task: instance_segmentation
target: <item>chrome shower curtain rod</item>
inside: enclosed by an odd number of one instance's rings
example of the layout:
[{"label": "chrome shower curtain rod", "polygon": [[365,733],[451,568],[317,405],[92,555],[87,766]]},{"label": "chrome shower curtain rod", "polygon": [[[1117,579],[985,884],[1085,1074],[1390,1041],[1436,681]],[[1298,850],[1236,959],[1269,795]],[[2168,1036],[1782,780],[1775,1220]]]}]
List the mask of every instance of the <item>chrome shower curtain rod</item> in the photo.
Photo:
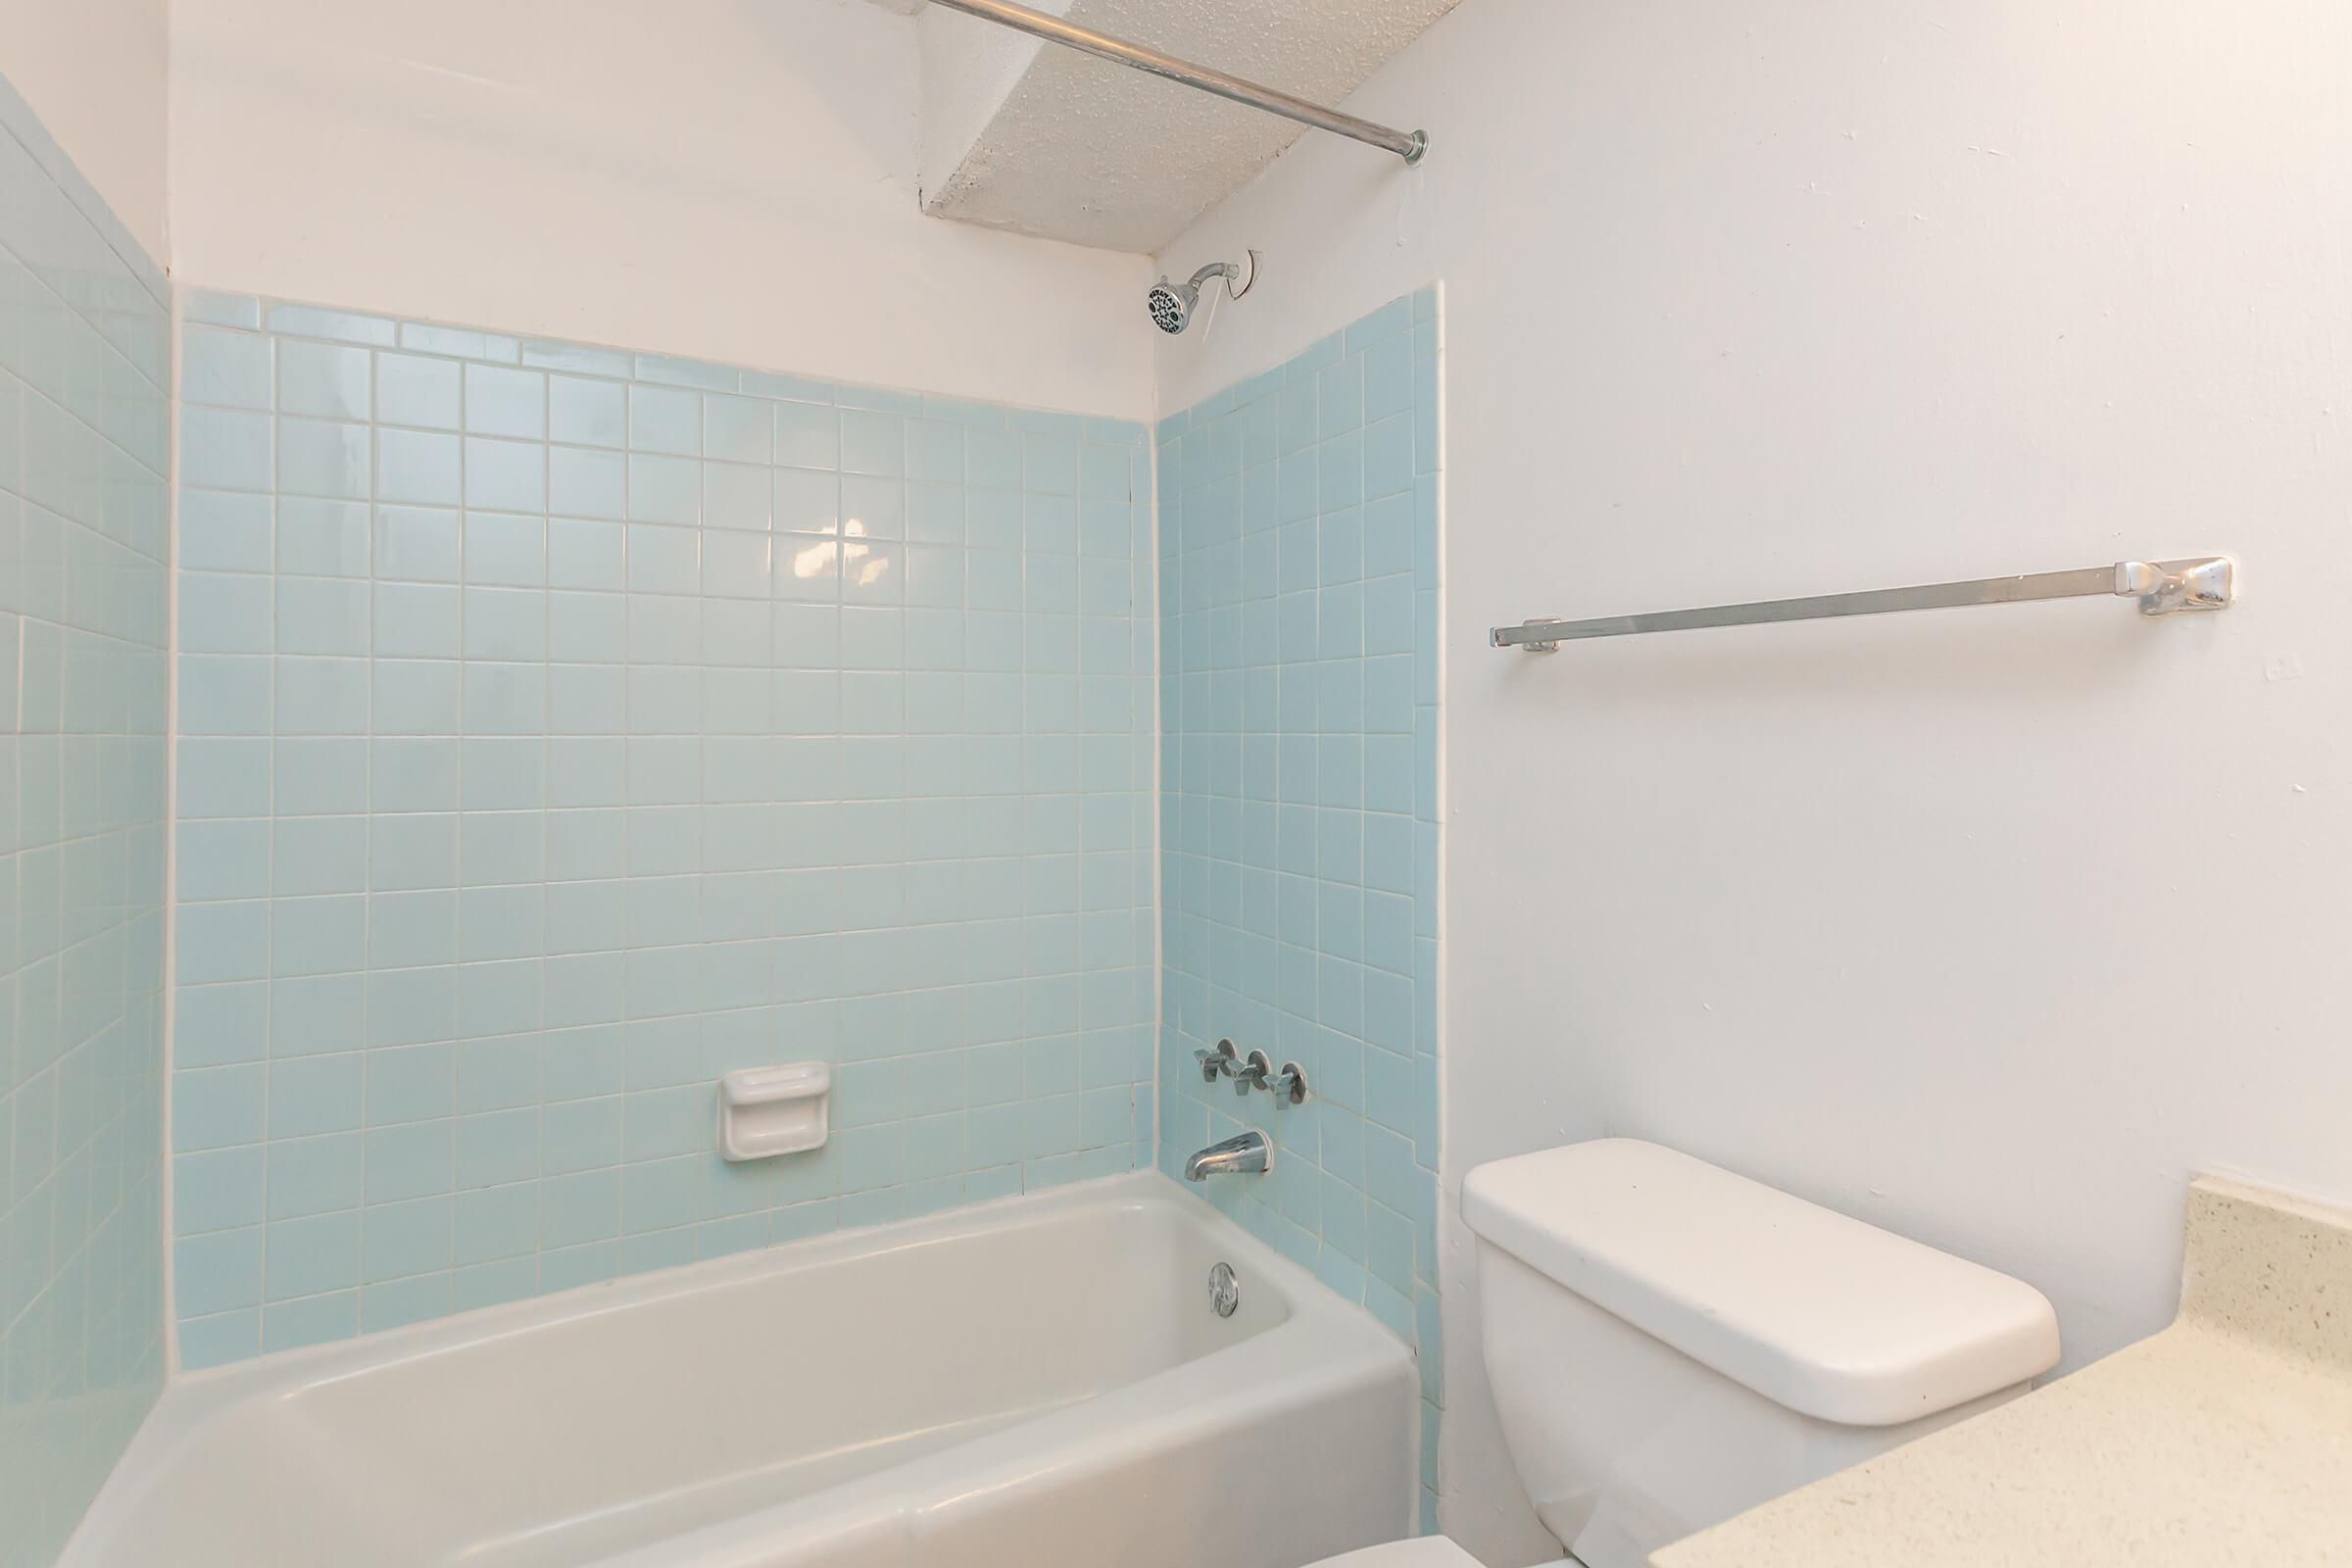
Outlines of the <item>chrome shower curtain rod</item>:
[{"label": "chrome shower curtain rod", "polygon": [[936,4],[1241,103],[1395,153],[1409,166],[1419,162],[1428,148],[1424,131],[1404,132],[1321,106],[1281,91],[1090,29],[1005,0],[931,0]]}]

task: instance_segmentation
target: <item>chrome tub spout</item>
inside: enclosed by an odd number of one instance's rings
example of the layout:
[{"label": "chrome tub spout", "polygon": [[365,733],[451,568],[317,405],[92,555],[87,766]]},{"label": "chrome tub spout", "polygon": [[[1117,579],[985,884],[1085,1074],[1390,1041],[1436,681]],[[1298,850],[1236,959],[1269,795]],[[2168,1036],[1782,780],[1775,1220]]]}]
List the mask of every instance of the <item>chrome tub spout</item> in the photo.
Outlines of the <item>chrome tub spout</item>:
[{"label": "chrome tub spout", "polygon": [[1189,1182],[1200,1182],[1214,1174],[1248,1174],[1268,1172],[1272,1162],[1272,1147],[1263,1132],[1252,1129],[1214,1144],[1192,1154],[1185,1162],[1184,1175]]}]

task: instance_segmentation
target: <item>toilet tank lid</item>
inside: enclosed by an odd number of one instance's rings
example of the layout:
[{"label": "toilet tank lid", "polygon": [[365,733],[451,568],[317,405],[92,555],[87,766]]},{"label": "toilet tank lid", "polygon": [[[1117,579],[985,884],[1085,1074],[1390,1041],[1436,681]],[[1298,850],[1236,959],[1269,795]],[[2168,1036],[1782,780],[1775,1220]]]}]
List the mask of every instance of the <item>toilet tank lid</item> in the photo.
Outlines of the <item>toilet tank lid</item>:
[{"label": "toilet tank lid", "polygon": [[1915,1420],[2028,1380],[2051,1368],[2060,1353],[2055,1313],[2039,1292],[2020,1281],[1653,1144],[1613,1138],[1563,1147],[1477,1166],[1464,1180],[1464,1219],[1478,1236],[1629,1324],[1787,1408],[1832,1422],[1877,1427]]}]

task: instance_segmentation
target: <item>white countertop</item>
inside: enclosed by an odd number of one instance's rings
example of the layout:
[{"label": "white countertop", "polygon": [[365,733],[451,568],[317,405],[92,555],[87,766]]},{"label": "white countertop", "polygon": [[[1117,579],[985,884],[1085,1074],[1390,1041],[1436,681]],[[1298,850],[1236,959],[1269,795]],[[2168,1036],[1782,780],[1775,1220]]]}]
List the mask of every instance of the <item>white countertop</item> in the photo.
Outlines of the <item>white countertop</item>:
[{"label": "white countertop", "polygon": [[1653,1568],[1992,1568],[1996,1565],[2260,1565],[2264,1568],[2352,1564],[2352,1214],[2220,1178],[2200,1177],[2191,1188],[2182,1307],[2173,1327],[2022,1398],[1811,1485],[1654,1553]]}]

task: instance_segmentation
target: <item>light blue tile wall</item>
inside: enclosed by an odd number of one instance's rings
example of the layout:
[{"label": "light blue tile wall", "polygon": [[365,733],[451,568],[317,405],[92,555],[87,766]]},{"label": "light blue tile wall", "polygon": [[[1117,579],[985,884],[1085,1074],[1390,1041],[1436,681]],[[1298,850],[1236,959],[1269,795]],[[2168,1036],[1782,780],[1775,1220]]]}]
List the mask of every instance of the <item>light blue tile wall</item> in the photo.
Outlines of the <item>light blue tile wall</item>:
[{"label": "light blue tile wall", "polygon": [[0,1566],[33,1568],[50,1563],[155,1396],[163,1376],[162,1026],[170,331],[162,278],[4,81],[0,83]]},{"label": "light blue tile wall", "polygon": [[[1149,450],[1142,428],[228,296],[191,295],[183,346],[177,1018],[173,1074],[176,1292],[183,1356],[192,1367],[1150,1162],[1153,1113],[1152,720]],[[836,1063],[835,1136],[821,1152],[740,1166],[716,1158],[714,1079],[732,1066],[807,1059]]]},{"label": "light blue tile wall", "polygon": [[[1253,1125],[1278,1145],[1266,1179],[1213,1181],[1199,1191],[1419,1348],[1424,1384],[1422,1525],[1435,1530],[1435,1441],[1442,1406],[1436,1244],[1438,1137],[1437,889],[1438,318],[1435,289],[1397,300],[1278,368],[1163,420],[1158,431],[1163,981],[1160,1161],[1173,1175],[1191,1151]],[[1293,1109],[1202,1080],[1192,1054],[1223,1038],[1305,1066],[1315,1099]]]}]

